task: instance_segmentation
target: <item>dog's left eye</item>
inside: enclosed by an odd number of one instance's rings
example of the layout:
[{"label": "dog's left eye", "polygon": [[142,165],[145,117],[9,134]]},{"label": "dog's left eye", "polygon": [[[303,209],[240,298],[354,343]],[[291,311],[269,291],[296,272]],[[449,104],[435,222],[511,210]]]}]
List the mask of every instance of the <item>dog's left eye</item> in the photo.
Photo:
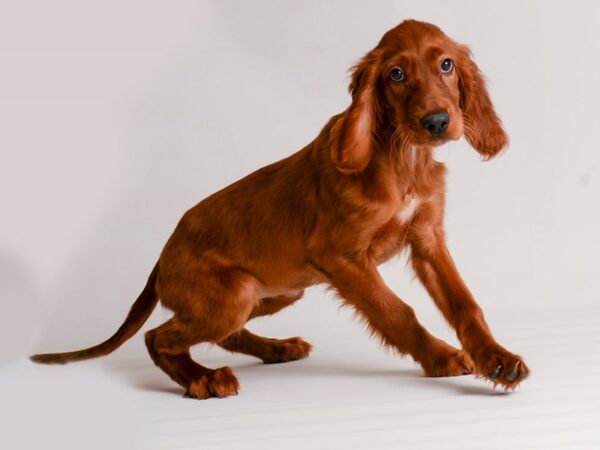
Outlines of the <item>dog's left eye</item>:
[{"label": "dog's left eye", "polygon": [[405,80],[405,75],[403,70],[399,67],[394,67],[391,71],[389,75],[391,80],[395,82],[400,82]]},{"label": "dog's left eye", "polygon": [[446,58],[441,62],[440,67],[442,73],[449,73],[453,70],[454,64],[453,60],[449,58]]}]

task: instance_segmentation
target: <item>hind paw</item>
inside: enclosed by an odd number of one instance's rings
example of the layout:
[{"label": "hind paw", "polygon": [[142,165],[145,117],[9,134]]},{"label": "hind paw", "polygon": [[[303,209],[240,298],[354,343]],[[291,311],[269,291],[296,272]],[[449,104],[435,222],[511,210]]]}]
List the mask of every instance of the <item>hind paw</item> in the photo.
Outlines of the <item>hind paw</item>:
[{"label": "hind paw", "polygon": [[272,340],[273,342],[269,350],[268,355],[262,357],[263,363],[268,364],[281,363],[306,358],[309,354],[313,346],[299,337],[294,337],[289,339],[279,340]]},{"label": "hind paw", "polygon": [[231,368],[227,367],[222,367],[211,372],[200,376],[190,383],[186,391],[186,396],[201,399],[207,399],[212,397],[223,398],[230,396],[237,395],[240,387],[238,381]]}]

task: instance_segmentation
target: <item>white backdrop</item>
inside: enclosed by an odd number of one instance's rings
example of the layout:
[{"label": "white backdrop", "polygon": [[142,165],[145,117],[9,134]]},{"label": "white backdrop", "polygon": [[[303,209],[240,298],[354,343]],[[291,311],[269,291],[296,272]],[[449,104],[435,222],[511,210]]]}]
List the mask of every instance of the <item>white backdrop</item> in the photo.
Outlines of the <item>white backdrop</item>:
[{"label": "white backdrop", "polygon": [[[408,17],[437,23],[450,37],[471,46],[476,60],[488,78],[491,95],[511,137],[510,151],[484,164],[464,141],[447,145],[438,154],[449,166],[447,226],[451,250],[466,280],[493,322],[493,310],[510,310],[518,321],[533,320],[537,310],[589,305],[596,299],[600,247],[598,113],[600,94],[600,3],[593,1],[412,1],[272,1],[268,2],[18,1],[0,3],[0,206],[0,297],[3,307],[0,329],[4,360],[31,351],[67,350],[98,342],[116,329],[143,285],[164,244],[182,213],[201,199],[255,169],[290,154],[314,138],[329,117],[347,107],[347,69],[377,42],[384,32]],[[307,333],[316,321],[345,323],[351,320],[322,290],[312,289],[303,302],[259,325],[277,336]],[[424,321],[437,320],[430,301],[399,260],[381,269],[395,291],[413,305]],[[123,352],[143,352],[139,336]],[[157,311],[150,322],[159,323],[164,313]]]}]

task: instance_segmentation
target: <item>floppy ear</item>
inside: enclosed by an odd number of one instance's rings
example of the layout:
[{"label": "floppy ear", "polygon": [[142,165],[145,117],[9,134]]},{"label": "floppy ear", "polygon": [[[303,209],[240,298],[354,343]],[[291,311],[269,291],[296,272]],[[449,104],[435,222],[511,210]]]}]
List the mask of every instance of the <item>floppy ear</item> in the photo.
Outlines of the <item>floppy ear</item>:
[{"label": "floppy ear", "polygon": [[495,111],[486,88],[483,76],[472,59],[469,49],[461,46],[459,50],[459,60],[457,66],[459,77],[460,97],[460,103],[463,115],[465,137],[472,147],[486,159],[490,159],[500,152],[508,143],[508,138]]},{"label": "floppy ear", "polygon": [[345,174],[361,173],[367,166],[370,160],[373,149],[373,141],[375,129],[378,118],[378,109],[375,91],[380,52],[378,49],[374,49],[365,56],[353,69],[352,78],[349,88],[352,98],[352,104],[333,125],[330,131],[329,140],[330,156],[338,171]]}]

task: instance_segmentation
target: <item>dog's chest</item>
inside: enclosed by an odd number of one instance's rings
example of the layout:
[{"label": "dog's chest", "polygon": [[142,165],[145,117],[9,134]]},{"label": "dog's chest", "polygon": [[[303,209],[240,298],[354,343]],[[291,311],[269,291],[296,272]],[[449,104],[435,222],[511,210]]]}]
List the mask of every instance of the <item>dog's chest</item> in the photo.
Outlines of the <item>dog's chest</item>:
[{"label": "dog's chest", "polygon": [[405,224],[411,221],[415,214],[417,210],[420,203],[420,200],[418,196],[408,194],[404,196],[402,205],[400,210],[396,214],[396,218],[401,224]]},{"label": "dog's chest", "polygon": [[403,197],[400,207],[395,210],[392,216],[388,216],[388,220],[380,226],[372,236],[369,245],[369,254],[379,263],[384,262],[400,251],[406,243],[406,237],[410,224],[418,210],[422,200],[417,196],[413,195],[408,195]]}]

